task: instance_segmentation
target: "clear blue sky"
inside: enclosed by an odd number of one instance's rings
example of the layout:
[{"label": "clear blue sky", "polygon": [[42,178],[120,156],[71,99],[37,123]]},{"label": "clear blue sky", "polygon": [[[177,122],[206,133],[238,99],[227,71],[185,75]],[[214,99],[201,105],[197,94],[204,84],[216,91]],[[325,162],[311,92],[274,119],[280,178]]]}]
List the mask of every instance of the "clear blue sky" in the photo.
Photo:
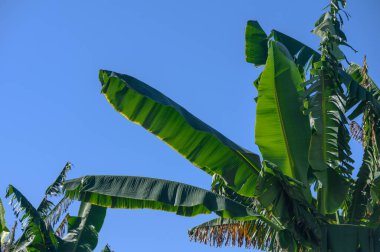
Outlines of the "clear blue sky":
[{"label": "clear blue sky", "polygon": [[[0,109],[1,196],[4,201],[6,186],[11,183],[19,189],[35,204],[66,162],[71,161],[75,166],[70,174],[70,178],[91,174],[113,174],[136,175],[171,179],[208,189],[211,178],[195,167],[166,145],[140,127],[131,123],[115,112],[100,93],[98,70],[103,68],[133,75],[161,91],[185,107],[191,112],[239,144],[256,152],[257,148],[254,143],[255,91],[252,82],[260,72],[244,60],[244,34],[246,21],[252,19],[259,20],[266,32],[274,28],[297,38],[314,48],[318,48],[318,38],[309,33],[328,0],[257,1],[196,0],[186,1],[164,0],[129,1],[125,0],[113,1],[52,1],[2,0],[0,4],[0,84],[1,88]],[[131,251],[243,251],[237,248],[215,249],[188,241],[187,229],[213,217],[212,215],[193,218],[180,217],[173,214],[146,210],[109,210],[100,238],[98,249],[108,242],[116,252]],[[355,55],[347,50],[349,59],[361,63],[363,55],[367,53],[370,72],[375,81],[380,82],[379,44],[380,4],[378,0],[348,1],[348,9],[352,17],[345,27],[350,44],[360,51]],[[356,158],[361,158],[360,147],[356,146],[354,150]],[[8,221],[13,219],[12,211],[7,207]]]}]

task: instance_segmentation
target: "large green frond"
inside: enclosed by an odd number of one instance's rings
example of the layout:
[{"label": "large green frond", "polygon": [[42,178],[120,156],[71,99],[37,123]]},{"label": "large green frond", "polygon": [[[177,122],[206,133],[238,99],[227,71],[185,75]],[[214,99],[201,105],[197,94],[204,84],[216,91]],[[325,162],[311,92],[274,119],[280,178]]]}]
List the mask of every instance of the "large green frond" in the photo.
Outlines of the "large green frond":
[{"label": "large green frond", "polygon": [[108,71],[100,70],[100,79],[103,86],[102,91],[112,106],[119,112],[130,120],[142,126],[168,144],[176,150],[191,162],[211,175],[218,174],[226,181],[227,185],[241,195],[252,196],[254,192],[253,186],[260,168],[260,160],[257,155],[242,148],[227,138],[217,131],[195,117],[182,107],[158,91],[144,83],[130,76]]},{"label": "large green frond", "polygon": [[71,198],[97,205],[110,208],[141,209],[147,208],[148,209],[161,210],[175,213],[184,216],[194,216],[200,214],[208,214],[213,212],[222,217],[228,218],[251,219],[255,219],[259,217],[253,210],[222,196],[200,188],[176,182],[158,179],[140,177],[120,176],[86,176],[86,177],[70,180],[65,183],[66,194]]},{"label": "large green frond", "polygon": [[258,89],[258,98],[256,114],[255,141],[259,147],[264,159],[276,164],[283,173],[288,176],[301,181],[306,185],[308,184],[307,176],[309,167],[308,160],[308,149],[310,138],[310,133],[309,118],[302,113],[302,100],[300,94],[304,89],[300,86],[302,79],[296,66],[286,48],[280,43],[271,40],[267,60],[264,71],[261,75],[260,82]]}]

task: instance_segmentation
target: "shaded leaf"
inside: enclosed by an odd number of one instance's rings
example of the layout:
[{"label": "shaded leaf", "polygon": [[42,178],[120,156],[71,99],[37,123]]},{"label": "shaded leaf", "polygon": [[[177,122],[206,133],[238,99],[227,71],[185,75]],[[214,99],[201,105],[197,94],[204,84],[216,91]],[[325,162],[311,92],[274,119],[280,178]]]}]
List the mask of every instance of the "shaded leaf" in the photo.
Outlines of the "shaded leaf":
[{"label": "shaded leaf", "polygon": [[309,151],[309,161],[315,175],[321,183],[322,187],[319,191],[318,196],[319,210],[322,214],[335,212],[341,205],[346,197],[350,183],[347,178],[351,174],[352,168],[349,164],[353,160],[350,158],[351,152],[348,144],[349,138],[349,134],[345,125],[347,122],[344,115],[346,106],[344,96],[337,90],[334,82],[327,72],[321,70],[319,75],[319,80],[313,84],[309,88],[314,88],[316,91],[309,96],[310,113],[313,130]]},{"label": "shaded leaf", "polygon": [[82,203],[79,210],[78,216],[74,217],[72,216],[68,217],[68,232],[62,240],[60,241],[59,250],[60,251],[81,252],[92,251],[96,248],[98,241],[98,234],[102,228],[103,224],[106,214],[106,208],[86,203]]},{"label": "shaded leaf", "polygon": [[225,218],[256,219],[259,215],[252,210],[240,204],[229,199],[203,189],[180,183],[164,180],[140,177],[120,176],[86,176],[86,177],[70,180],[65,183],[66,194],[71,198],[97,205],[109,208],[142,209],[146,208],[171,212],[184,216],[194,216],[200,214],[207,214],[214,212],[220,216]]},{"label": "shaded leaf", "polygon": [[39,213],[32,205],[24,195],[14,187],[12,185],[8,185],[6,197],[10,197],[12,206],[16,217],[20,217],[20,222],[22,223],[24,234],[15,242],[17,247],[23,246],[27,243],[28,251],[54,251],[57,245],[57,241],[50,227],[47,227],[43,219]]},{"label": "shaded leaf", "polygon": [[246,28],[245,37],[245,50],[246,60],[248,63],[252,63],[256,66],[264,65],[266,61],[268,53],[267,54],[268,48],[268,39],[266,34],[257,21],[248,21]]}]

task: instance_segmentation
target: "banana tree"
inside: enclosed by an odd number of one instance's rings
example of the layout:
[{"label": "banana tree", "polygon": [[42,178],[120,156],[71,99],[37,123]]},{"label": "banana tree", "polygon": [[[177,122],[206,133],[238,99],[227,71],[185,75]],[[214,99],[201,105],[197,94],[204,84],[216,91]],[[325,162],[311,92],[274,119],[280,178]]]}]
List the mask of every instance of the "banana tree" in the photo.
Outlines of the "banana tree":
[{"label": "banana tree", "polygon": [[[149,178],[122,176],[89,176],[65,182],[67,197],[105,207],[130,209],[145,208],[172,212],[184,216],[192,216],[214,212],[220,217],[190,229],[189,234],[192,240],[217,246],[234,245],[273,251],[380,251],[380,205],[379,152],[377,143],[380,139],[380,91],[368,74],[366,62],[362,67],[348,62],[340,47],[349,45],[342,29],[344,10],[346,0],[331,0],[326,11],[316,23],[313,32],[321,38],[320,47],[316,50],[276,30],[272,30],[268,35],[256,21],[249,21],[246,30],[246,60],[257,67],[264,66],[263,71],[254,83],[258,91],[255,132],[255,142],[260,149],[262,162],[259,155],[241,147],[194,116],[178,104],[158,91],[139,80],[127,75],[101,69],[99,76],[102,86],[102,92],[113,107],[126,118],[140,125],[169,145],[196,166],[212,176],[212,192],[176,182]],[[357,178],[352,176],[353,164],[349,142],[352,137],[363,144],[364,156]],[[362,126],[353,120],[362,115]]]},{"label": "banana tree", "polygon": [[[2,252],[31,251],[58,251],[93,251],[98,243],[98,233],[102,227],[106,212],[106,208],[92,205],[88,203],[81,203],[78,216],[71,216],[67,214],[63,217],[72,201],[66,197],[62,197],[63,193],[63,182],[65,181],[67,173],[71,168],[71,164],[67,163],[55,181],[48,187],[42,200],[36,209],[23,194],[18,189],[11,185],[8,186],[6,197],[9,197],[14,211],[15,216],[20,220],[22,233],[17,239],[15,233],[16,233],[17,221],[11,230],[6,227],[4,208],[0,199],[0,232],[1,240],[0,247]],[[59,198],[55,204],[51,198],[58,196]]]}]

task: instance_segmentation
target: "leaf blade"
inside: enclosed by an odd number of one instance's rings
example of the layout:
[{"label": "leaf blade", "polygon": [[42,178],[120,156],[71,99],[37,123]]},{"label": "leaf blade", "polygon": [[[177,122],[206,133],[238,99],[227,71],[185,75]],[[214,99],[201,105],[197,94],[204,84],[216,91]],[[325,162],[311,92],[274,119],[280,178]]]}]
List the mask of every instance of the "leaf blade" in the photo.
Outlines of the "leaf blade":
[{"label": "leaf blade", "polygon": [[144,83],[130,76],[102,70],[100,72],[100,79],[103,86],[102,91],[109,102],[117,111],[131,121],[139,124],[165,142],[199,168],[212,175],[217,173],[227,182],[227,186],[235,190],[242,195],[251,196],[255,193],[252,185],[255,181],[261,165],[259,156],[239,146],[191,114],[182,107],[158,91]]},{"label": "leaf blade", "polygon": [[307,117],[303,115],[301,110],[302,104],[299,93],[303,90],[300,86],[302,80],[296,65],[287,55],[285,50],[280,43],[271,41],[266,66],[262,74],[258,90],[259,96],[257,105],[255,135],[255,142],[259,147],[264,159],[268,160],[276,164],[283,173],[288,176],[301,181],[307,185],[308,161],[307,153],[310,139],[310,132],[309,121]]},{"label": "leaf blade", "polygon": [[172,212],[182,216],[194,216],[200,214],[207,214],[214,212],[219,215],[226,218],[257,218],[259,215],[253,212],[253,210],[242,205],[232,200],[200,188],[176,182],[165,180],[141,177],[123,176],[86,176],[86,177],[70,180],[65,183],[66,194],[71,198],[109,208],[140,209],[144,208]]}]

